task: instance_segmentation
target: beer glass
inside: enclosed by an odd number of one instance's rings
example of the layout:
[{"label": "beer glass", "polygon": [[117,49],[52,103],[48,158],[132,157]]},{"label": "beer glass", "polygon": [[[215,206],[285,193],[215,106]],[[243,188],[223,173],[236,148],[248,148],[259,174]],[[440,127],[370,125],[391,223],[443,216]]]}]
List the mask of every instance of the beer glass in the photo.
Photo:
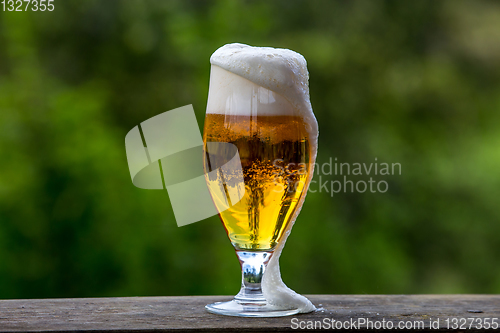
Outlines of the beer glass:
[{"label": "beer glass", "polygon": [[[222,174],[209,176],[206,170],[205,175],[208,187],[224,227],[231,242],[234,247],[242,269],[242,281],[241,290],[232,301],[215,303],[205,306],[209,312],[227,315],[253,317],[270,317],[291,315],[300,312],[297,308],[280,308],[269,303],[263,295],[261,285],[266,268],[277,247],[287,236],[304,199],[311,176],[315,155],[316,137],[310,139],[311,127],[317,126],[315,118],[307,118],[283,96],[213,64],[211,68],[209,94],[203,136],[205,150],[204,159],[207,170],[210,158],[230,159],[229,151],[223,145],[221,149],[207,148],[209,143],[229,143],[237,147],[242,167],[245,192],[241,200],[231,204],[229,208],[223,204],[229,196],[220,189],[222,183],[227,181]],[[238,186],[229,184],[223,186]]]}]

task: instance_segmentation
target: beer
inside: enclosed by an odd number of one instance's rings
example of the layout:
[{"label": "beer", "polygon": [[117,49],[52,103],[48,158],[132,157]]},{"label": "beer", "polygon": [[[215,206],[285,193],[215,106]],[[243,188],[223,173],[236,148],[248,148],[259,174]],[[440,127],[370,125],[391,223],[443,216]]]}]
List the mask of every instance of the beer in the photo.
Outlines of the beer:
[{"label": "beer", "polygon": [[316,308],[310,301],[287,288],[280,276],[278,260],[287,238],[304,201],[313,170],[317,149],[318,126],[309,100],[308,73],[305,58],[292,50],[250,46],[236,43],[220,47],[210,58],[211,67],[209,91],[203,138],[204,143],[205,177],[209,190],[227,234],[235,249],[242,271],[241,289],[232,301],[209,304],[205,308],[211,312],[225,315],[251,317],[274,317],[312,311]]},{"label": "beer", "polygon": [[[204,142],[225,142],[234,144],[238,149],[242,167],[245,186],[245,195],[240,201],[219,214],[229,238],[237,250],[273,250],[283,234],[288,229],[290,220],[301,197],[306,194],[303,191],[310,169],[310,143],[308,139],[307,127],[303,119],[299,116],[280,115],[276,116],[255,116],[212,114],[207,114],[204,131]],[[212,197],[220,212],[226,198],[218,197],[213,190]],[[209,187],[220,185],[222,175],[206,179]]]}]

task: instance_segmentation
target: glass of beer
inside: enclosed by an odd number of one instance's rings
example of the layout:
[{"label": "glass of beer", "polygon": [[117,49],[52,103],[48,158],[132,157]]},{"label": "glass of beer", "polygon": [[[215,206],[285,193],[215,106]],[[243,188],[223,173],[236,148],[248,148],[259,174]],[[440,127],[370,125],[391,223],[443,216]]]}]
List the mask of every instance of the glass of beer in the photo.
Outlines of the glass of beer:
[{"label": "glass of beer", "polygon": [[[232,301],[215,303],[206,306],[208,311],[226,315],[256,317],[270,317],[291,315],[300,312],[300,308],[291,304],[283,306],[272,302],[269,296],[263,293],[261,284],[266,277],[266,268],[272,258],[279,255],[303,202],[312,176],[317,144],[317,124],[310,106],[307,82],[307,68],[297,68],[294,57],[300,55],[292,51],[268,48],[255,48],[240,44],[230,44],[216,51],[212,57],[209,92],[203,137],[205,150],[205,174],[209,190],[229,239],[234,247],[242,269],[242,283],[241,290]],[[214,143],[232,144],[237,148],[243,173],[244,196],[237,202],[231,202],[228,209],[226,204],[229,197],[228,186],[238,186],[225,179],[222,173],[208,175],[210,160],[221,158],[229,161],[234,153],[225,145],[208,147]],[[267,281],[273,290],[273,283],[282,283],[277,265],[279,282]],[[305,85],[298,83],[305,69]]]}]

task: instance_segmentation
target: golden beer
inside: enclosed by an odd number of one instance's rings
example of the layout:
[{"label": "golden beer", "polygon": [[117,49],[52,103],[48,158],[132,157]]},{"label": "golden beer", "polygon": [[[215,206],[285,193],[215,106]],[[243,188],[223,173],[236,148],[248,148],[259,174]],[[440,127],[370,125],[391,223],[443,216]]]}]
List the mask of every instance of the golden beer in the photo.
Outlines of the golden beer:
[{"label": "golden beer", "polygon": [[228,236],[235,249],[242,271],[241,289],[232,301],[218,302],[206,306],[207,311],[225,315],[249,317],[275,317],[313,311],[315,307],[310,301],[287,288],[281,280],[278,261],[285,242],[304,201],[313,170],[317,149],[318,128],[309,99],[308,74],[305,58],[292,50],[250,46],[234,43],[219,48],[210,58],[211,67],[210,82],[203,137],[205,177],[209,191]]},{"label": "golden beer", "polygon": [[[273,250],[283,234],[288,229],[291,218],[301,197],[306,194],[303,191],[310,168],[310,144],[304,120],[298,116],[254,116],[207,114],[204,129],[204,142],[221,142],[234,144],[238,149],[242,167],[245,186],[245,195],[240,201],[219,214],[229,238],[237,250]],[[212,192],[212,197],[217,208],[221,211],[226,198],[219,197]],[[218,173],[218,177],[207,178],[208,186],[218,186],[223,180]]]}]

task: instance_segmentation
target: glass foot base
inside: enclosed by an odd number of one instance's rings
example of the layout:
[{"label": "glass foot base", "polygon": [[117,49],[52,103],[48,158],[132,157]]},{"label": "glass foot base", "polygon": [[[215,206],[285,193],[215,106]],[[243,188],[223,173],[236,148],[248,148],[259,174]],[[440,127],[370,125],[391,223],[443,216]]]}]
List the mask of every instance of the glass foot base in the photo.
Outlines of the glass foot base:
[{"label": "glass foot base", "polygon": [[268,304],[265,302],[243,302],[236,300],[225,302],[218,302],[204,306],[208,311],[212,313],[231,316],[248,317],[279,317],[293,315],[299,313],[299,309],[289,309],[283,310]]}]

